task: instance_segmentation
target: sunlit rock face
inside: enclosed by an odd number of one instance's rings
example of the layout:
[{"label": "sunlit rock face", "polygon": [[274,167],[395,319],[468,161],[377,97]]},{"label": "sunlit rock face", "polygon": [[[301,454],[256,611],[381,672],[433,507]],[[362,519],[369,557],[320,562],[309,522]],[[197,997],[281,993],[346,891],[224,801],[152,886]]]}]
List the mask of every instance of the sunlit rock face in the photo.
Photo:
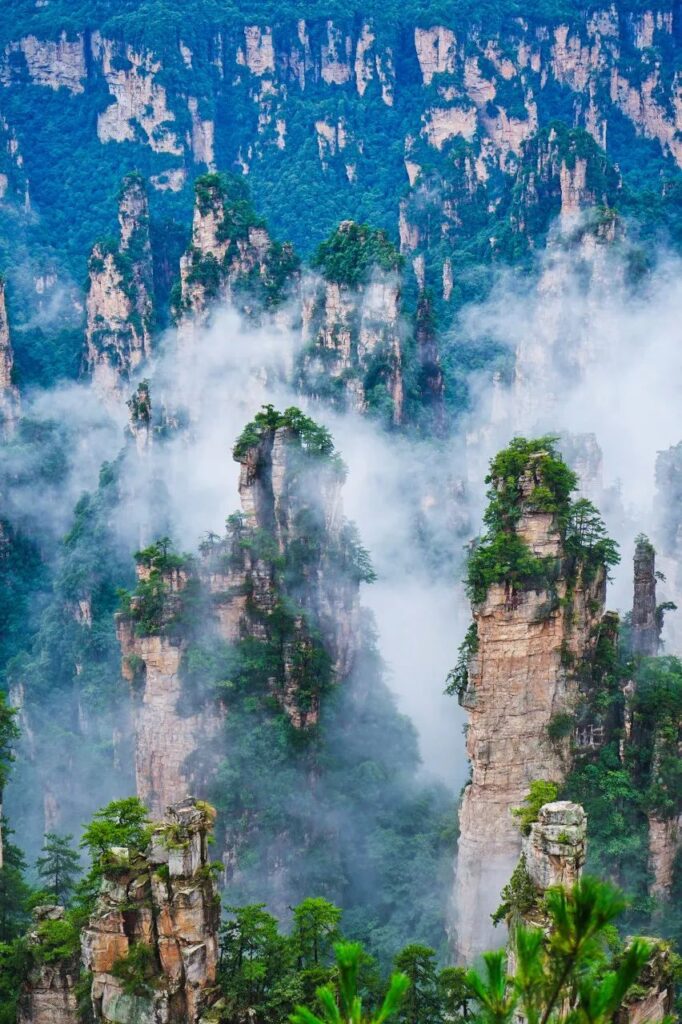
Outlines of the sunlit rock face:
[{"label": "sunlit rock face", "polygon": [[[521,514],[514,531],[535,555],[557,559],[559,569],[552,593],[546,589],[518,589],[494,583],[481,603],[472,605],[479,645],[468,666],[468,686],[460,701],[468,712],[467,749],[473,774],[462,799],[454,901],[455,948],[458,959],[469,963],[481,952],[500,943],[488,916],[495,910],[497,896],[517,861],[522,839],[510,811],[521,804],[532,781],[540,779],[562,780],[571,766],[567,743],[551,743],[547,732],[554,715],[570,711],[578,694],[578,683],[569,667],[589,659],[605,602],[605,574],[600,569],[589,583],[569,578],[556,515],[534,509],[533,493],[541,483],[531,464],[521,481]],[[562,601],[571,590],[571,615],[567,615]]]},{"label": "sunlit rock face", "polygon": [[[91,999],[94,1018],[104,1024],[137,1024],[141,1019],[167,1024],[195,1024],[217,997],[215,987],[218,956],[219,906],[208,866],[210,861],[207,842],[214,814],[208,805],[189,799],[169,807],[164,821],[156,825],[149,850],[143,855],[134,855],[126,848],[112,848],[105,856],[105,869],[97,904],[82,935],[82,955],[85,968],[92,974]],[[139,955],[140,947],[148,949],[143,976],[135,993],[111,969],[132,955]]]},{"label": "sunlit rock face", "polygon": [[291,246],[274,242],[263,223],[250,205],[247,188],[241,179],[209,173],[195,182],[195,199],[190,246],[180,260],[180,294],[174,301],[174,312],[179,328],[180,340],[186,344],[196,341],[197,331],[210,322],[212,310],[220,303],[230,302],[252,321],[267,310],[273,314],[296,285],[298,278],[298,261]]}]

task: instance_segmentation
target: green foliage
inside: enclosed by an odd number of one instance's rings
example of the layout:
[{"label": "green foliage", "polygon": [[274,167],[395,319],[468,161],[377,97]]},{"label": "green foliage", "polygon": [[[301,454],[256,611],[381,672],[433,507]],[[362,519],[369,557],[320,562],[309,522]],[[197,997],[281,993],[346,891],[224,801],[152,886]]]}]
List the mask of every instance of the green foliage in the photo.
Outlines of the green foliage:
[{"label": "green foliage", "polygon": [[571,581],[580,572],[587,582],[601,570],[605,571],[619,561],[618,546],[608,535],[597,510],[587,499],[570,500],[577,485],[577,476],[563,461],[556,447],[556,437],[549,435],[533,440],[517,437],[490,462],[490,473],[486,476],[488,504],[483,517],[487,532],[473,546],[467,563],[466,588],[472,601],[479,603],[483,601],[491,584],[502,583],[513,591],[551,589],[560,567],[555,559],[536,557],[514,530],[523,513],[546,512],[555,517],[555,528],[562,540],[569,563],[566,574]]},{"label": "green foliage", "polygon": [[478,651],[479,643],[477,624],[473,621],[468,628],[463,641],[459,648],[457,663],[447,676],[445,693],[449,695],[456,695],[461,700],[469,685],[469,663]]},{"label": "green foliage", "polygon": [[38,963],[48,964],[72,958],[80,952],[80,931],[72,919],[67,917],[56,920],[45,920],[40,922],[37,928],[38,944],[31,949],[32,955]]},{"label": "green foliage", "polygon": [[535,556],[521,538],[515,532],[500,532],[493,535],[489,534],[474,544],[467,563],[466,586],[467,594],[474,603],[483,602],[491,585],[502,582],[512,590],[543,589],[550,585],[552,572],[555,568],[555,560]]},{"label": "green foliage", "polygon": [[19,736],[19,730],[16,724],[16,709],[8,705],[5,694],[0,691],[0,796],[7,783],[14,758],[14,747]]},{"label": "green foliage", "polygon": [[610,925],[623,911],[625,904],[622,894],[610,885],[585,877],[569,891],[560,888],[548,890],[544,906],[549,920],[549,930],[519,927],[514,931],[515,977],[507,977],[504,951],[484,954],[484,974],[472,969],[467,973],[467,983],[474,1001],[473,1020],[482,1024],[507,1024],[519,1011],[530,1024],[562,1024],[573,1021],[608,1024],[635,983],[652,952],[651,944],[642,939],[634,939],[619,957],[608,954],[608,941]]},{"label": "green foliage", "polygon": [[522,855],[511,876],[510,881],[504,886],[501,896],[501,904],[491,916],[495,925],[507,919],[514,925],[531,913],[538,901],[538,894],[528,873],[525,856]]},{"label": "green foliage", "polygon": [[331,435],[327,429],[317,424],[295,407],[291,407],[281,413],[268,403],[244,429],[234,445],[233,454],[236,461],[243,461],[250,450],[256,446],[266,437],[281,428],[288,428],[300,446],[303,453],[310,456],[322,458],[341,468],[342,464],[335,450]]},{"label": "green foliage", "polygon": [[0,944],[11,943],[20,936],[28,922],[28,908],[31,895],[31,889],[25,880],[26,862],[22,851],[9,839],[13,834],[7,825],[7,820],[2,818],[4,867],[0,871]]},{"label": "green foliage", "polygon": [[441,1020],[441,996],[438,985],[436,966],[435,951],[424,944],[412,943],[400,951],[396,956],[394,962],[396,970],[409,979],[409,984],[398,1013],[398,1019],[404,1024],[434,1024]]},{"label": "green foliage", "polygon": [[131,996],[145,997],[152,992],[152,980],[154,976],[156,965],[153,948],[143,942],[136,942],[131,944],[126,955],[115,961],[111,968],[111,974],[121,982],[124,993]]},{"label": "green foliage", "polygon": [[289,1017],[292,1024],[383,1024],[399,1011],[410,981],[404,974],[396,973],[391,976],[387,993],[378,1011],[368,1017],[363,1014],[362,999],[358,992],[358,976],[364,955],[361,944],[356,943],[338,943],[335,948],[338,977],[336,989],[328,984],[317,989],[316,995],[321,1008],[321,1017],[302,1006],[298,1006],[294,1014]]},{"label": "green foliage", "polygon": [[61,836],[55,833],[46,833],[42,850],[43,856],[36,860],[36,869],[39,876],[46,885],[48,891],[57,903],[66,904],[74,888],[75,882],[80,872],[80,859],[77,852],[72,847],[73,835]]},{"label": "green foliage", "polygon": [[547,733],[548,737],[552,743],[559,743],[573,734],[575,727],[575,716],[567,712],[557,712],[551,719],[547,728]]},{"label": "green foliage", "polygon": [[341,910],[322,897],[312,897],[304,900],[294,910],[293,936],[297,947],[299,964],[303,966],[317,966],[330,956],[333,946],[339,937],[338,927],[341,917]]},{"label": "green foliage", "polygon": [[353,287],[366,283],[375,268],[387,272],[396,272],[402,268],[404,260],[383,230],[372,229],[367,225],[344,221],[334,233],[320,245],[312,261],[312,266],[320,270],[327,280]]},{"label": "green foliage", "polygon": [[545,780],[534,780],[530,785],[529,792],[524,799],[522,806],[512,809],[512,815],[516,818],[519,829],[523,835],[530,835],[532,824],[538,820],[539,812],[543,805],[555,801],[559,792],[559,788],[556,783]]},{"label": "green foliage", "polygon": [[143,853],[147,846],[151,837],[151,828],[146,808],[137,797],[129,797],[113,801],[95,814],[92,820],[84,830],[80,843],[81,848],[87,849],[96,867],[112,847],[127,847],[132,858],[136,853]]},{"label": "green foliage", "polygon": [[617,543],[608,536],[605,526],[598,511],[590,501],[584,498],[573,502],[565,518],[565,533],[564,546],[567,553],[572,556],[581,564],[583,580],[590,581],[602,567],[610,568],[618,564],[620,560]]},{"label": "green foliage", "polygon": [[[489,487],[487,494],[489,504],[484,515],[485,525],[494,530],[507,528],[516,524],[525,510],[565,515],[569,507],[571,494],[577,486],[577,477],[563,461],[556,447],[557,438],[551,434],[533,440],[517,437],[491,460],[489,473],[485,480]],[[530,483],[532,487],[529,498],[523,493]]]}]

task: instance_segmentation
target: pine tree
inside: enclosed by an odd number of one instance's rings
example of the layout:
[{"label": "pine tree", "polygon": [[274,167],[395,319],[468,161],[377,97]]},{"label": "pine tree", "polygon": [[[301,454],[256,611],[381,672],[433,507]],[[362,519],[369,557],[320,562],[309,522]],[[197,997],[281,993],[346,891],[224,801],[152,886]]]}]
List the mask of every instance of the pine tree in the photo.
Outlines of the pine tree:
[{"label": "pine tree", "polygon": [[60,836],[56,833],[46,833],[42,850],[43,856],[37,859],[36,864],[37,873],[46,883],[46,889],[54,898],[57,903],[66,904],[73,891],[77,877],[80,873],[80,859],[77,852],[72,847],[73,835]]}]

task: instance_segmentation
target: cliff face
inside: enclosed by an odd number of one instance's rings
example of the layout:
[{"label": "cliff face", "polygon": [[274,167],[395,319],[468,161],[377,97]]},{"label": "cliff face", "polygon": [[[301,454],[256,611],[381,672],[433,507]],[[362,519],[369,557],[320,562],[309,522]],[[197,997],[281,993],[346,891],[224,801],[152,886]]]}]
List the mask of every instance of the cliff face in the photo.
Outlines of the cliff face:
[{"label": "cliff face", "polygon": [[258,218],[250,204],[246,187],[240,179],[211,174],[198,179],[195,185],[195,202],[192,227],[191,245],[180,262],[181,286],[175,309],[183,338],[190,339],[196,325],[209,323],[210,308],[213,303],[230,301],[246,315],[254,316],[264,308],[278,306],[297,277],[298,262],[291,246],[273,242],[262,220]]},{"label": "cliff face", "polygon": [[28,949],[34,963],[22,987],[17,1014],[17,1024],[78,1024],[79,1018],[76,990],[80,970],[79,959],[77,955],[41,963],[40,953],[46,939],[40,927],[48,922],[63,920],[65,911],[62,906],[40,906],[33,911],[34,926],[28,933]]},{"label": "cliff face", "polygon": [[130,175],[123,183],[119,205],[120,236],[115,246],[108,242],[95,244],[89,262],[89,281],[86,302],[86,340],[85,365],[96,387],[106,394],[120,393],[141,363],[151,354],[153,315],[153,281],[152,258],[149,236],[149,214],[147,197],[143,180],[137,175]]},{"label": "cliff face", "polygon": [[[98,902],[82,935],[82,958],[85,969],[92,974],[91,999],[94,1018],[107,1024],[137,1024],[142,1018],[165,1024],[196,1024],[217,998],[215,987],[218,953],[219,904],[210,875],[207,841],[212,824],[212,812],[207,806],[190,799],[168,808],[166,819],[155,829],[149,851],[143,856],[131,856],[127,848],[113,848],[105,855],[106,863]],[[125,962],[131,963],[131,980],[126,984]],[[133,964],[144,964],[141,974],[133,971]]]},{"label": "cliff face", "polygon": [[402,423],[404,396],[402,365],[402,330],[400,308],[399,257],[383,234],[346,220],[325,244],[325,253],[319,264],[323,279],[308,281],[303,293],[302,326],[304,350],[300,368],[301,385],[304,391],[330,400],[336,406],[364,412],[369,408],[380,411],[394,424]]},{"label": "cliff face", "polygon": [[0,279],[0,437],[7,437],[12,434],[19,409],[19,393],[13,382],[13,371],[14,359],[7,312],[4,280]]},{"label": "cliff face", "polygon": [[[589,661],[597,626],[604,610],[605,574],[601,567],[586,581],[567,553],[555,513],[542,511],[542,498],[535,491],[546,486],[537,456],[530,459],[518,482],[518,504],[513,532],[533,555],[550,559],[555,574],[551,583],[536,581],[491,584],[473,610],[477,639],[467,667],[467,684],[459,699],[469,714],[467,748],[473,774],[462,801],[455,891],[457,956],[466,962],[496,943],[495,936],[487,922],[497,894],[519,855],[520,836],[509,811],[520,804],[534,779],[562,780],[569,767],[566,742],[550,742],[548,728],[554,717],[574,709],[580,687],[569,666]],[[503,493],[506,480],[493,477],[491,487]]]},{"label": "cliff face", "polygon": [[216,746],[227,708],[210,694],[188,695],[185,657],[199,636],[232,645],[252,637],[272,649],[272,659],[264,683],[298,730],[316,723],[323,678],[339,683],[348,675],[354,663],[358,613],[358,578],[343,565],[352,539],[342,513],[340,494],[343,473],[338,461],[313,450],[322,435],[309,433],[315,426],[303,416],[271,413],[248,427],[234,452],[241,465],[239,491],[243,511],[230,517],[225,539],[214,538],[203,545],[200,560],[176,558],[157,545],[142,553],[138,566],[138,587],[126,612],[117,618],[124,676],[130,682],[135,710],[137,792],[154,811],[194,789],[205,791],[212,750]]}]

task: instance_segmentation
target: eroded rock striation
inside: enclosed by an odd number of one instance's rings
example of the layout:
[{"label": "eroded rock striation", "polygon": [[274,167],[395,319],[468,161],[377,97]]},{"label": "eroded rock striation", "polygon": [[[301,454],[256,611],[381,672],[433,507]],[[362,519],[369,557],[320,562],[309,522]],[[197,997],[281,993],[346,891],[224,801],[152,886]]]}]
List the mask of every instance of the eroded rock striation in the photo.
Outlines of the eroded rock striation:
[{"label": "eroded rock striation", "polygon": [[149,213],[145,183],[138,174],[131,174],[124,181],[121,189],[118,215],[120,235],[117,241],[98,242],[94,247],[89,262],[89,277],[86,310],[87,315],[85,365],[96,387],[105,394],[121,394],[134,372],[151,353],[153,317],[153,278],[152,255],[149,237]]},{"label": "eroded rock striation", "polygon": [[[561,887],[569,891],[581,878],[586,856],[587,834],[587,818],[581,805],[566,801],[556,801],[542,806],[523,841],[522,854],[511,881],[502,894],[503,904],[499,911],[505,913],[509,928],[508,971],[513,974],[516,968],[515,929],[520,926],[541,928],[546,932],[551,931],[551,919],[547,913],[544,898],[550,888]],[[619,1024],[642,1024],[646,1021],[658,1024],[670,1013],[674,1000],[675,984],[674,958],[670,944],[659,939],[646,939],[652,946],[652,952],[635,984],[613,1018]]]},{"label": "eroded rock striation", "polygon": [[[550,724],[559,716],[570,714],[578,701],[579,685],[573,667],[590,661],[604,608],[606,575],[603,563],[584,561],[559,519],[559,511],[568,512],[569,494],[576,481],[571,472],[557,491],[554,472],[568,469],[540,443],[515,442],[491,464],[487,536],[472,557],[470,575],[474,621],[463,649],[458,688],[461,702],[469,714],[467,749],[473,773],[462,799],[455,893],[455,942],[458,959],[468,961],[496,943],[496,935],[485,925],[497,894],[510,874],[519,855],[521,839],[510,810],[521,804],[531,782],[542,779],[561,782],[570,767],[569,740],[550,740]],[[506,564],[505,571],[490,578],[488,552]]]}]

